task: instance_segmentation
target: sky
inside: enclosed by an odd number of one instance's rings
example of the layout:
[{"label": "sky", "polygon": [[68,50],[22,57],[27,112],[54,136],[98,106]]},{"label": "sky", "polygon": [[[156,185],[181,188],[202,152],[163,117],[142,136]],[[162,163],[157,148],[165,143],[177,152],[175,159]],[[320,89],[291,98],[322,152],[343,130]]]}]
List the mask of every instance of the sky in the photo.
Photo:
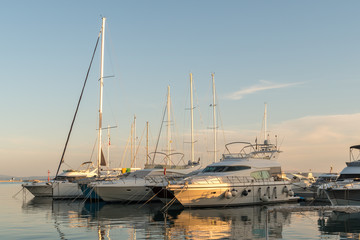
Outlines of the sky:
[{"label": "sky", "polygon": [[[267,129],[271,141],[278,144],[282,152],[279,158],[284,170],[326,172],[332,168],[339,173],[349,159],[349,147],[360,143],[360,94],[360,28],[359,1],[258,1],[214,1],[210,0],[184,1],[84,1],[1,1],[0,20],[2,35],[0,42],[1,115],[0,154],[1,164],[0,175],[23,176],[45,176],[49,169],[52,175],[56,172],[90,61],[101,26],[101,18],[106,16],[105,44],[103,126],[117,126],[110,130],[110,167],[130,167],[128,142],[134,117],[136,115],[136,142],[138,146],[137,167],[142,167],[145,161],[146,121],[150,126],[150,152],[154,151],[162,121],[168,85],[171,89],[172,117],[171,126],[173,152],[183,152],[185,162],[190,158],[190,111],[189,74],[193,73],[194,87],[194,106],[195,158],[200,157],[203,166],[213,162],[213,117],[211,72],[215,75],[217,121],[217,159],[221,158],[225,143],[236,141],[253,142],[261,137],[264,107],[267,103]],[[97,50],[65,157],[63,169],[78,168],[81,163],[96,158],[95,146],[98,127],[100,56]],[[166,122],[160,136],[158,151],[166,149]],[[104,131],[103,146],[107,149],[107,131]]]}]

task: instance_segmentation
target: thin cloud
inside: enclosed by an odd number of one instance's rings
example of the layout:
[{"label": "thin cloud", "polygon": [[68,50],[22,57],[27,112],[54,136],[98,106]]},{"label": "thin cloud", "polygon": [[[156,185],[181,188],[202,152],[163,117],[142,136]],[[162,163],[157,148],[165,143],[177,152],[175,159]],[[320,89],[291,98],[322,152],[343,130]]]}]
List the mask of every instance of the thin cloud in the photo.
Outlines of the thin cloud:
[{"label": "thin cloud", "polygon": [[231,94],[226,98],[233,100],[237,100],[241,99],[246,95],[252,94],[260,91],[264,91],[266,90],[283,88],[290,87],[296,85],[303,84],[303,82],[291,83],[278,84],[274,83],[268,81],[260,80],[260,84],[254,85],[247,88],[242,89]]}]

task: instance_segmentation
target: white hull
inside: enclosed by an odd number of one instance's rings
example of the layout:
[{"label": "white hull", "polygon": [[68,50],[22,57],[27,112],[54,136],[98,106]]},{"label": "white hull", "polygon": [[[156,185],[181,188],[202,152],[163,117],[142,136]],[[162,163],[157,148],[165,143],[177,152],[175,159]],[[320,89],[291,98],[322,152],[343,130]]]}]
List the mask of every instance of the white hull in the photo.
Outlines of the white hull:
[{"label": "white hull", "polygon": [[53,184],[53,199],[69,199],[80,198],[84,198],[84,196],[81,190],[81,189],[77,183],[70,182],[64,181],[55,181]]},{"label": "white hull", "polygon": [[99,195],[102,200],[109,202],[137,202],[146,201],[150,199],[153,195],[151,188],[147,187],[145,179],[124,179],[124,181],[120,180],[113,182],[105,182],[99,183],[94,186],[94,190],[98,196]]},{"label": "white hull", "polygon": [[33,182],[31,183],[24,183],[22,186],[28,190],[30,192],[36,197],[52,197],[52,184],[48,182],[33,183]]},{"label": "white hull", "polygon": [[278,181],[265,181],[263,182],[243,183],[231,184],[227,183],[217,184],[211,184],[203,185],[205,184],[177,185],[169,185],[167,188],[184,207],[209,207],[224,206],[247,205],[252,205],[276,203],[294,201],[298,199],[292,196],[290,185],[288,182]]},{"label": "white hull", "polygon": [[152,191],[151,186],[161,184],[164,182],[167,183],[166,177],[171,178],[178,177],[199,169],[200,165],[184,169],[172,169],[166,170],[166,176],[164,176],[164,169],[146,169],[137,171],[132,173],[132,175],[125,177],[115,181],[105,181],[94,183],[93,187],[95,192],[102,200],[110,202],[143,202],[152,199],[159,200],[155,197],[153,198],[154,194]]}]

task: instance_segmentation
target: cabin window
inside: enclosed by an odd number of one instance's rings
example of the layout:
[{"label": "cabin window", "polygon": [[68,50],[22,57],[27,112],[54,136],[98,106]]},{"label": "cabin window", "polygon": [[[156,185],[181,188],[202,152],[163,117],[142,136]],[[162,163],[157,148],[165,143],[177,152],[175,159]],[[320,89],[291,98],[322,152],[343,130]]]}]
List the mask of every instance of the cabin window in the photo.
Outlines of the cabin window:
[{"label": "cabin window", "polygon": [[225,172],[234,171],[238,171],[250,169],[252,168],[248,166],[208,166],[202,171],[205,172]]},{"label": "cabin window", "polygon": [[360,179],[360,174],[341,174],[338,179],[338,180],[351,179]]},{"label": "cabin window", "polygon": [[255,171],[257,172],[253,172],[249,175],[252,177],[257,180],[264,179],[269,179],[270,177],[269,171]]}]

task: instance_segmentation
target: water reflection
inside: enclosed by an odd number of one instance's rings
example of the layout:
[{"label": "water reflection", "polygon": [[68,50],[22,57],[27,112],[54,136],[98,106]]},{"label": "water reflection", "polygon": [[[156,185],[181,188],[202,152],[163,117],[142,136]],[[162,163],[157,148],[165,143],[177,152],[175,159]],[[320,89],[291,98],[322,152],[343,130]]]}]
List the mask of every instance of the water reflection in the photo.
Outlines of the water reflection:
[{"label": "water reflection", "polygon": [[56,229],[58,231],[60,239],[66,239],[63,229],[85,228],[98,234],[99,239],[104,239],[119,238],[119,234],[124,234],[124,237],[131,239],[188,239],[238,239],[239,235],[243,239],[281,239],[284,224],[290,224],[291,212],[274,212],[268,213],[265,207],[258,206],[230,208],[186,209],[171,209],[165,213],[160,211],[164,204],[158,203],[154,203],[145,205],[137,204],[116,204],[94,203],[85,203],[81,201],[52,201],[51,199],[35,198],[23,205],[24,212],[33,211],[41,211],[50,212]]},{"label": "water reflection", "polygon": [[326,216],[324,216],[318,219],[319,230],[326,234],[339,235],[343,239],[360,239],[360,213],[348,213],[335,211]]},{"label": "water reflection", "polygon": [[[258,206],[223,208],[191,209],[171,209],[165,213],[161,211],[163,204],[155,203],[145,205],[137,204],[122,204],[88,203],[81,201],[54,201],[50,198],[35,198],[23,203],[22,210],[25,214],[44,213],[47,220],[53,227],[55,236],[61,239],[74,238],[74,231],[81,236],[77,239],[93,239],[96,235],[97,239],[240,239],[282,239],[285,226],[291,226],[291,216],[296,217],[296,213],[288,211],[274,211],[268,212],[265,207]],[[318,216],[318,228],[321,236],[338,236],[342,239],[360,239],[360,213],[327,212]]]}]

